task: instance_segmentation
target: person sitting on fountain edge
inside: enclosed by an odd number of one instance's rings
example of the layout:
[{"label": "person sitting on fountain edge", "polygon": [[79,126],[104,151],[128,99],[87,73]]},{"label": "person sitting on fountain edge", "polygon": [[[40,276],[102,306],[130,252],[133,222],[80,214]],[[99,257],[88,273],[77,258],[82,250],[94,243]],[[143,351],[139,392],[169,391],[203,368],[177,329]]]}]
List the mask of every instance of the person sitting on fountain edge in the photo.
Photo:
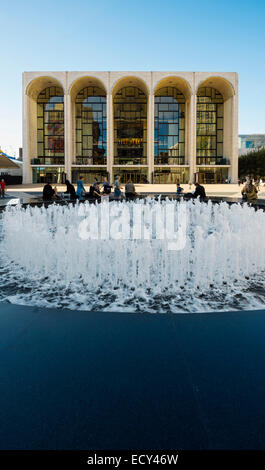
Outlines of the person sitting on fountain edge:
[{"label": "person sitting on fountain edge", "polygon": [[247,202],[252,203],[250,202],[254,203],[257,201],[258,197],[258,190],[256,186],[253,183],[252,179],[250,179],[245,185],[242,190],[242,196],[246,194]]},{"label": "person sitting on fountain edge", "polygon": [[76,194],[74,186],[71,184],[69,180],[66,180],[65,183],[67,188],[65,194],[69,194],[70,195],[70,199],[71,199],[75,200],[76,198]]},{"label": "person sitting on fountain edge", "polygon": [[177,183],[177,188],[176,192],[177,196],[179,196],[183,193],[183,189],[180,185],[180,183]]},{"label": "person sitting on fountain edge", "polygon": [[135,187],[131,179],[129,179],[125,186],[125,193],[126,199],[132,200],[135,199],[136,194]]},{"label": "person sitting on fountain edge", "polygon": [[202,200],[206,198],[206,194],[204,186],[200,185],[197,181],[195,184],[195,188],[196,188],[194,193],[193,194],[193,198],[201,197],[199,198]]},{"label": "person sitting on fountain edge", "polygon": [[52,200],[52,199],[57,197],[57,189],[55,186],[54,190],[49,182],[47,183],[46,183],[43,189],[43,200],[46,201]]},{"label": "person sitting on fountain edge", "polygon": [[103,194],[105,195],[109,195],[111,192],[112,186],[110,185],[107,177],[104,177],[103,188]]},{"label": "person sitting on fountain edge", "polygon": [[98,180],[95,176],[93,185],[94,191],[94,197],[99,198],[97,197],[101,197],[100,189]]}]

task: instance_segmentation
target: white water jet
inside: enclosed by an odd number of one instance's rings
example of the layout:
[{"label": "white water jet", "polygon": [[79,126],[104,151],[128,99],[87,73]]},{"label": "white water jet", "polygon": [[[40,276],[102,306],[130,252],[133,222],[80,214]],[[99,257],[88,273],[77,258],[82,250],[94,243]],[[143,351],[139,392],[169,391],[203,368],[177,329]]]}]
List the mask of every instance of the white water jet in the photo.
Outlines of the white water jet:
[{"label": "white water jet", "polygon": [[[175,297],[184,290],[187,296],[193,296],[195,291],[206,292],[213,287],[222,289],[224,284],[231,285],[235,282],[263,272],[265,265],[265,213],[261,210],[256,211],[247,205],[205,204],[198,201],[181,202],[171,201],[161,202],[148,199],[131,203],[125,202],[121,203],[115,202],[109,205],[98,205],[80,204],[66,206],[52,205],[47,208],[29,207],[9,207],[2,216],[3,232],[1,250],[8,261],[13,263],[13,269],[24,273],[25,278],[34,281],[38,280],[44,284],[48,278],[55,292],[73,285],[80,288],[80,295],[98,292],[112,293],[118,290],[121,300],[130,297],[132,292],[147,296],[163,295],[168,292]],[[87,218],[98,223],[96,232],[106,224],[106,210],[112,206],[112,212],[132,214],[136,205],[140,206],[149,222],[155,217],[159,222],[159,238],[153,228],[149,229],[150,238],[132,239],[132,234],[140,234],[139,227],[120,227],[124,221],[116,216],[112,229],[112,239],[104,239],[81,239],[80,234],[80,223]],[[167,220],[163,219],[166,205],[173,205],[177,215],[181,218],[181,209],[185,208],[187,220],[185,245],[182,250],[168,250],[168,239],[162,237],[161,233],[166,233]],[[165,231],[162,230],[161,220],[164,221]],[[127,238],[119,238],[125,233]]]}]

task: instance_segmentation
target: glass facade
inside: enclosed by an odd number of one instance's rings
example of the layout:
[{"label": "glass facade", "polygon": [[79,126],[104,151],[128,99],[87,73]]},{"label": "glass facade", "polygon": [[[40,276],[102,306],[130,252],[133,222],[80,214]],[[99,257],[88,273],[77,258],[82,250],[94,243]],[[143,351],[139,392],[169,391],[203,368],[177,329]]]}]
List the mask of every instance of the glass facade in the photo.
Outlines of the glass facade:
[{"label": "glass facade", "polygon": [[147,97],[138,87],[125,87],[115,94],[113,103],[114,121],[114,164],[130,165],[141,164],[143,165],[147,163]]},{"label": "glass facade", "polygon": [[173,167],[169,168],[163,167],[155,167],[154,174],[154,178],[153,180],[154,184],[173,184],[180,183],[184,184],[189,182],[189,168],[179,168]]},{"label": "glass facade", "polygon": [[132,168],[116,167],[114,168],[113,169],[113,180],[118,174],[121,178],[121,183],[122,183],[126,184],[129,180],[133,180],[131,181],[136,184],[143,183],[143,184],[148,183],[148,168]]},{"label": "glass facade", "polygon": [[[129,77],[125,84],[115,93],[107,95],[103,84],[98,80],[87,81],[85,88],[83,79],[72,87],[70,93],[69,108],[65,109],[63,87],[50,84],[58,81],[41,81],[42,86],[49,85],[39,93],[40,88],[36,87],[29,95],[35,104],[29,106],[29,123],[34,125],[34,129],[30,129],[28,149],[31,160],[33,181],[40,184],[49,181],[54,184],[64,182],[65,170],[75,183],[82,174],[86,183],[91,184],[95,176],[102,182],[105,175],[114,178],[118,173],[123,183],[131,179],[135,183],[147,183],[149,178],[151,183],[162,184],[187,183],[196,176],[203,183],[221,183],[226,181],[234,164],[234,151],[232,147],[233,125],[232,102],[225,106],[223,95],[216,89],[204,84],[209,83],[218,87],[218,81],[205,81],[197,91],[196,126],[196,171],[194,167],[195,151],[193,143],[195,118],[193,105],[178,88],[169,85],[177,82],[162,79],[154,95],[144,92],[140,80]],[[68,147],[65,151],[65,132],[64,119],[66,110],[70,140],[67,135]],[[225,138],[229,139],[225,144],[225,150],[228,157],[224,157],[224,107],[227,120]],[[107,143],[107,120],[110,124],[109,135],[111,141]],[[153,107],[151,113],[153,122],[148,121],[151,103]],[[107,96],[114,100],[107,105]],[[107,116],[107,110],[111,111],[112,104],[112,115]],[[150,132],[154,127],[154,136]],[[225,91],[224,96],[229,96]]]},{"label": "glass facade", "polygon": [[64,94],[62,88],[53,86],[45,89],[38,95],[37,102],[37,158],[33,158],[32,164],[55,165],[64,165]]},{"label": "glass facade", "polygon": [[214,165],[227,164],[226,159],[223,158],[223,105],[224,101],[222,96],[216,89],[208,87],[202,87],[198,90],[197,99],[197,165]]},{"label": "glass facade", "polygon": [[105,165],[107,161],[107,128],[106,105],[106,95],[105,91],[97,87],[86,87],[79,92],[75,100],[76,132],[76,158],[75,163],[82,165]]},{"label": "glass facade", "polygon": [[57,184],[61,184],[65,182],[65,172],[63,167],[34,167],[32,170],[32,174],[33,178],[32,179],[33,183],[46,183]]},{"label": "glass facade", "polygon": [[104,177],[108,177],[108,173],[106,168],[98,168],[100,167],[94,168],[89,168],[75,167],[77,168],[72,168],[72,183],[76,183],[80,177],[81,176],[83,176],[84,180],[83,180],[85,184],[92,184],[95,177],[98,179],[99,183],[103,183],[104,179]]},{"label": "glass facade", "polygon": [[211,184],[211,183],[215,184],[224,183],[228,180],[228,168],[198,168],[196,169],[197,175],[197,179],[199,183],[204,184]]},{"label": "glass facade", "polygon": [[180,165],[185,164],[185,97],[177,88],[171,87],[164,87],[157,91],[155,98],[155,123],[154,150],[155,164]]}]

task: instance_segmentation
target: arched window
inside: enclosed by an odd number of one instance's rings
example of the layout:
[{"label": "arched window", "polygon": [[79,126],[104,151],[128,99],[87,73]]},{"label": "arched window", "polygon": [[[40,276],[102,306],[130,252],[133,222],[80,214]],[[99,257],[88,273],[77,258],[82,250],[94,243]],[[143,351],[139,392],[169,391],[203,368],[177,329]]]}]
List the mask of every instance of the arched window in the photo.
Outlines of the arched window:
[{"label": "arched window", "polygon": [[155,165],[160,164],[167,164],[180,165],[185,164],[185,97],[176,87],[165,87],[158,90],[155,95],[155,147],[154,151],[155,159]]},{"label": "arched window", "polygon": [[43,91],[39,93],[37,101],[37,143],[38,163],[52,165],[54,164],[59,165],[64,165],[64,94],[62,88],[53,86],[44,89]]},{"label": "arched window", "polygon": [[207,87],[202,87],[198,89],[197,98],[197,165],[222,164],[223,162],[223,104],[224,102],[223,97],[215,88]]},{"label": "arched window", "polygon": [[83,89],[77,94],[75,102],[76,130],[76,164],[87,165],[105,165],[107,162],[107,132],[106,109],[106,94],[104,90],[95,86],[91,86]]},{"label": "arched window", "polygon": [[147,165],[147,97],[144,92],[137,87],[132,86],[130,87],[124,87],[117,92],[114,98],[114,164],[138,164]]}]

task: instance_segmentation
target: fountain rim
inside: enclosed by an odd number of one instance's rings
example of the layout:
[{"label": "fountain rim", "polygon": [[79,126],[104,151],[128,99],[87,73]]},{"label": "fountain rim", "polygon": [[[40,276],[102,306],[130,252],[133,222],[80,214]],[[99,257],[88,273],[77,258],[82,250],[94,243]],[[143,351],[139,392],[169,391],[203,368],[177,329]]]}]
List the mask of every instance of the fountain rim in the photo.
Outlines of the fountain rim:
[{"label": "fountain rim", "polygon": [[[20,201],[13,204],[7,204],[0,207],[0,214],[4,212],[8,208],[12,207],[13,208],[19,206],[24,209],[28,207],[42,207],[47,208],[52,205],[67,206],[74,206],[77,204],[89,203],[90,204],[101,203],[101,200],[91,199],[87,199],[79,201],[77,200],[67,200],[45,201],[41,198],[28,198],[27,202]],[[265,200],[258,200],[254,203],[249,203],[242,200],[242,198],[227,197],[217,196],[208,196],[199,202],[206,204],[209,202],[216,204],[226,203],[230,206],[235,205],[240,205],[242,206],[247,205],[252,207],[256,210],[262,209],[265,213]],[[193,199],[179,198],[176,194],[170,193],[152,194],[146,193],[142,193],[134,200],[145,200],[150,197],[153,200],[162,202],[167,200],[179,202],[183,200],[187,202],[191,200],[195,202],[197,199]],[[121,200],[113,198],[109,200],[109,203],[116,202],[122,203],[125,202],[135,202],[133,201],[129,201],[125,198]]]},{"label": "fountain rim", "polygon": [[51,311],[55,311],[62,314],[66,313],[71,314],[75,314],[75,313],[87,315],[97,314],[98,315],[113,315],[111,314],[122,316],[126,315],[127,316],[148,316],[153,317],[186,316],[193,316],[202,317],[216,315],[220,316],[230,314],[245,314],[253,312],[260,313],[265,313],[265,308],[244,309],[240,310],[227,310],[219,311],[217,310],[201,312],[200,311],[196,312],[157,312],[153,313],[145,311],[135,312],[136,311],[128,312],[130,311],[121,312],[123,311],[103,310],[79,310],[66,308],[46,307],[42,307],[34,305],[13,304],[5,301],[0,301],[0,306],[11,308],[14,307],[15,309],[24,310],[35,311],[35,313],[47,312]]}]

